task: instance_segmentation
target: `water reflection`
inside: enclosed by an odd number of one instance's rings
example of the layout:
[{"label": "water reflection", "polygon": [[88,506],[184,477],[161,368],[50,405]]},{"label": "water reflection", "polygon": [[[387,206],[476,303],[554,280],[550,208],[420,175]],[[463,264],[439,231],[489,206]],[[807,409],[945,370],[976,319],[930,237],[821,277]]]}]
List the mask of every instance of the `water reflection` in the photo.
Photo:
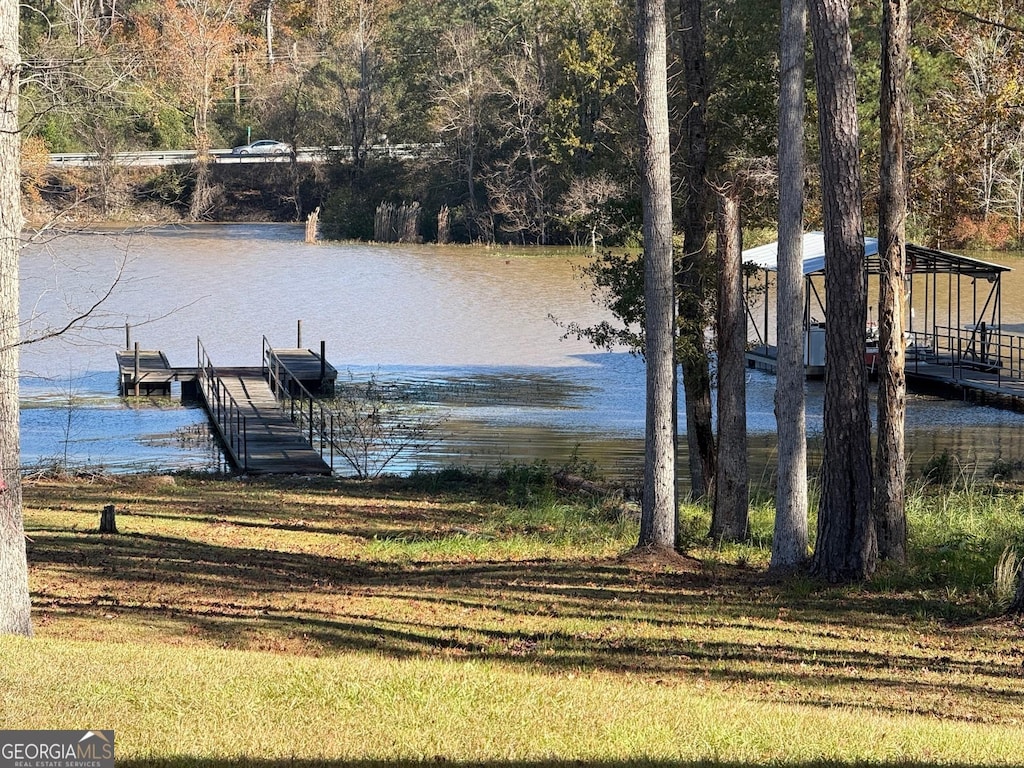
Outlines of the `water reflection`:
[{"label": "water reflection", "polygon": [[[22,311],[27,335],[42,334],[88,308],[115,280],[118,287],[85,329],[69,337],[26,346],[23,355],[23,461],[28,464],[57,459],[117,469],[203,467],[220,464],[199,410],[171,403],[135,408],[117,398],[114,352],[125,345],[125,323],[144,348],[162,348],[175,366],[194,366],[198,336],[217,365],[257,365],[264,333],[276,347],[296,344],[300,319],[304,346],[317,347],[321,339],[341,375],[363,380],[371,376],[406,387],[412,399],[445,413],[448,436],[428,452],[395,469],[460,465],[488,466],[511,461],[594,462],[606,473],[626,478],[638,476],[642,459],[644,376],[642,362],[625,352],[597,352],[581,341],[565,338],[550,316],[587,325],[607,318],[575,271],[586,257],[569,251],[348,244],[304,245],[302,225],[205,225],[140,230],[124,236],[102,233],[68,236],[28,248],[22,260]],[[913,396],[908,409],[908,443],[917,466],[945,450],[984,467],[997,458],[1012,461],[1024,456],[1022,417],[1015,413]],[[774,376],[748,371],[748,411],[755,480],[770,476],[774,447]],[[1006,323],[1024,322],[1024,273],[1018,268],[1003,279],[1003,310]],[[821,430],[821,383],[808,382],[808,430],[814,440]],[[1024,267],[1022,258],[996,259],[1013,267]]]}]

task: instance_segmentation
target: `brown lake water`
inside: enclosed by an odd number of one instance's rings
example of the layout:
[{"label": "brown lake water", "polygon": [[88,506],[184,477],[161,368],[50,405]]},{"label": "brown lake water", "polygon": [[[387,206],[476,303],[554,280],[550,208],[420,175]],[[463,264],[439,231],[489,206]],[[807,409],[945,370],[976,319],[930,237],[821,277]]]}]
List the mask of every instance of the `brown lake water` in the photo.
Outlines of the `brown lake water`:
[{"label": "brown lake water", "polygon": [[[57,236],[28,246],[22,259],[22,314],[26,338],[44,334],[94,305],[115,285],[83,330],[22,348],[22,463],[102,467],[116,471],[218,467],[223,462],[199,409],[171,403],[134,405],[117,397],[116,351],[125,345],[125,323],[143,348],[164,350],[173,366],[194,366],[198,337],[216,365],[257,365],[264,334],[274,347],[294,346],[300,320],[303,346],[318,348],[321,340],[343,379],[374,377],[408,387],[418,402],[444,419],[443,437],[430,451],[391,466],[396,471],[447,466],[490,466],[543,459],[557,466],[574,456],[595,463],[606,475],[637,477],[642,459],[644,375],[642,362],[624,351],[601,352],[576,339],[566,339],[553,318],[589,325],[607,318],[576,271],[587,256],[567,250],[350,244],[304,245],[302,225],[181,225],[122,233],[110,231]],[[915,395],[908,408],[908,443],[916,466],[945,451],[983,469],[995,460],[1024,461],[1024,415]],[[748,416],[755,481],[770,476],[775,429],[773,409],[774,377],[752,371],[748,373]],[[993,260],[1015,268],[1003,283],[1003,323],[1024,323],[1024,258],[1001,255]],[[821,384],[808,382],[808,428],[812,437],[821,430]]]}]

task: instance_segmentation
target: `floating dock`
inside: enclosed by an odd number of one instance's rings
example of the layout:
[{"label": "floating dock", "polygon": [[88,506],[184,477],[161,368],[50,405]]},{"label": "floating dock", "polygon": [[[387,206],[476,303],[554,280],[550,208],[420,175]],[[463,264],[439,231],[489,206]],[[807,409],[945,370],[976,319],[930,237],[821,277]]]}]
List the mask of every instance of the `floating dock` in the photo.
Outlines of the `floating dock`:
[{"label": "floating dock", "polygon": [[337,374],[336,368],[326,361],[322,343],[320,353],[303,348],[273,349],[264,336],[262,365],[250,367],[215,367],[197,339],[197,366],[186,368],[172,366],[163,351],[134,349],[117,351],[119,391],[122,396],[171,396],[173,383],[180,383],[182,399],[196,398],[201,402],[232,466],[238,471],[255,474],[332,474],[334,441],[322,431],[329,420],[319,398],[333,395]]}]

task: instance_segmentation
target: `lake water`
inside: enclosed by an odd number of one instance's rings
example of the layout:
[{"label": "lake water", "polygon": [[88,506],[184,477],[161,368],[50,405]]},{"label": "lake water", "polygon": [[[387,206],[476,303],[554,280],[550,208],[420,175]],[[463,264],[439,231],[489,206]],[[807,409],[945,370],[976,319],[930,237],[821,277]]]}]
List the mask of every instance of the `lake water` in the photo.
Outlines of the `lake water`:
[{"label": "lake water", "polygon": [[[613,476],[636,477],[641,467],[644,418],[643,362],[625,352],[598,352],[584,342],[565,338],[555,319],[588,325],[607,318],[576,271],[587,256],[575,252],[501,248],[347,244],[304,245],[302,225],[175,225],[127,233],[110,231],[55,236],[26,248],[22,261],[22,313],[26,339],[43,336],[99,303],[84,327],[64,336],[24,346],[22,356],[22,455],[26,467],[56,463],[120,471],[221,467],[224,463],[199,410],[172,402],[128,401],[118,398],[115,352],[126,345],[125,324],[143,348],[164,350],[173,366],[195,366],[198,337],[216,365],[258,365],[264,334],[273,347],[295,346],[301,320],[303,346],[318,349],[321,340],[341,377],[405,383],[444,420],[441,440],[428,452],[391,467],[488,466],[545,459],[557,466],[575,455]],[[1000,410],[914,396],[908,408],[908,445],[917,466],[945,451],[983,467],[996,459],[1024,460],[1024,416]],[[748,371],[748,412],[755,474],[769,472],[775,429],[772,376]],[[1003,279],[1004,323],[1024,322],[1024,273],[1019,269]],[[808,429],[812,436],[821,432],[821,384],[808,382]],[[1019,258],[1000,258],[999,263],[1024,267]]]}]

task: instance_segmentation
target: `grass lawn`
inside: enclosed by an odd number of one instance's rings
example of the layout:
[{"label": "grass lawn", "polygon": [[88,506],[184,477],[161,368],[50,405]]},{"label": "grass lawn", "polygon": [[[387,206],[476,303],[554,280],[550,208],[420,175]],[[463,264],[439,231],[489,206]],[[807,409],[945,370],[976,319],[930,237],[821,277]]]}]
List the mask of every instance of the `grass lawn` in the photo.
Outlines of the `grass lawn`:
[{"label": "grass lawn", "polygon": [[[0,720],[5,728],[115,729],[118,765],[282,766],[407,764],[421,761],[494,766],[585,765],[1024,765],[1024,627],[998,615],[991,588],[994,542],[975,530],[990,512],[943,500],[914,510],[915,562],[861,587],[828,587],[798,577],[781,583],[766,575],[764,546],[711,549],[701,542],[684,558],[631,554],[636,522],[619,504],[564,499],[537,478],[498,482],[384,481],[371,485],[321,479],[261,480],[144,476],[31,481],[24,490],[36,638],[0,640]],[[1024,530],[1024,494],[989,494],[1010,519],[1000,533],[1011,541]],[[103,505],[116,504],[119,535],[95,534]],[[770,530],[769,512],[754,508],[754,532]],[[691,532],[704,526],[701,509],[688,509],[685,518]]]}]

